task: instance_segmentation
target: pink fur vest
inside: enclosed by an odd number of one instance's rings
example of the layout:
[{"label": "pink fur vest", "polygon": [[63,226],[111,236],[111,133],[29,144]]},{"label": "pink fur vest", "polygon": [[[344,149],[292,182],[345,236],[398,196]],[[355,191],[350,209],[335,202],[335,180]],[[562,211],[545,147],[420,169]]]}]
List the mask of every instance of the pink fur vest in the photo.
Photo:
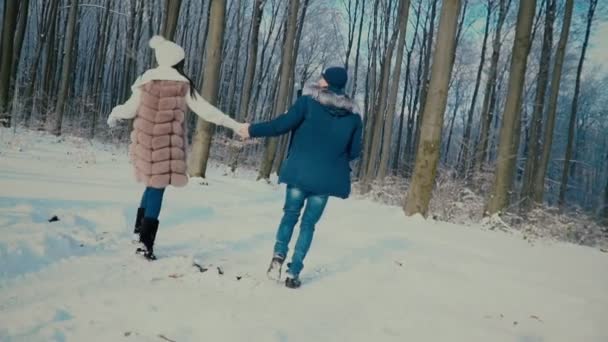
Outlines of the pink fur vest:
[{"label": "pink fur vest", "polygon": [[186,185],[188,181],[186,162],[186,134],[185,115],[187,107],[185,96],[189,93],[189,86],[187,82],[160,80],[154,80],[141,86],[141,99],[134,122],[131,136],[130,155],[134,168],[137,181],[145,183],[147,187],[164,188],[170,185],[181,187]]}]

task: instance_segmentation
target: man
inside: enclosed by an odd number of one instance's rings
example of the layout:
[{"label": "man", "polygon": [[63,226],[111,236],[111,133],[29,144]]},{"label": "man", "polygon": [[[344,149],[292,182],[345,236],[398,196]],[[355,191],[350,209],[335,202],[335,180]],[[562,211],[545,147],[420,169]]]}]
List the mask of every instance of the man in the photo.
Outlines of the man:
[{"label": "man", "polygon": [[348,198],[351,190],[351,169],[349,163],[360,156],[362,140],[362,121],[355,103],[343,92],[348,80],[346,69],[340,67],[330,67],[323,72],[318,84],[306,87],[294,105],[286,113],[271,121],[243,126],[239,132],[241,136],[252,138],[278,136],[292,132],[292,136],[287,156],[280,171],[279,182],[287,185],[284,214],[277,231],[273,257],[268,272],[270,278],[280,280],[282,265],[287,256],[288,248],[294,228],[300,217],[301,210],[305,207],[300,224],[300,231],[286,275],[285,285],[290,288],[298,288],[301,284],[299,276],[304,266],[303,262],[311,245],[315,228],[323,213],[329,197]]}]

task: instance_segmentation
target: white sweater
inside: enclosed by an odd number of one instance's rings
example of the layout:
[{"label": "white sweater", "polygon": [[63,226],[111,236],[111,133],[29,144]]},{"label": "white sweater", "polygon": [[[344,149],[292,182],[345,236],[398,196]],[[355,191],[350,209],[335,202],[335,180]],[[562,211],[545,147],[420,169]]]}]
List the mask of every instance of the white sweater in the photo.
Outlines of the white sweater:
[{"label": "white sweater", "polygon": [[[113,108],[108,118],[108,122],[115,119],[133,119],[136,115],[140,102],[141,91],[140,87],[148,82],[155,80],[166,80],[187,82],[189,81],[172,67],[166,67],[161,66],[147,71],[137,79],[131,87],[132,95],[126,102]],[[234,120],[204,99],[198,92],[195,92],[194,99],[190,94],[186,95],[187,105],[193,112],[206,121],[232,129],[235,132],[243,125]]]}]

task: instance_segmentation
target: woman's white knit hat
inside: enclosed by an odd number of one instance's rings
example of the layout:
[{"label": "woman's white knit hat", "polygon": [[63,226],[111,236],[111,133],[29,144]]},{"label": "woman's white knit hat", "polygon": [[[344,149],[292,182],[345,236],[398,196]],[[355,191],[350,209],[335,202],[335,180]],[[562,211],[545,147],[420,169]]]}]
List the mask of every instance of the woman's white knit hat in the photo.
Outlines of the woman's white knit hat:
[{"label": "woman's white knit hat", "polygon": [[185,52],[183,48],[175,43],[170,41],[159,35],[156,35],[151,38],[149,42],[149,46],[155,50],[155,54],[157,62],[160,66],[172,67],[182,61],[185,57]]}]

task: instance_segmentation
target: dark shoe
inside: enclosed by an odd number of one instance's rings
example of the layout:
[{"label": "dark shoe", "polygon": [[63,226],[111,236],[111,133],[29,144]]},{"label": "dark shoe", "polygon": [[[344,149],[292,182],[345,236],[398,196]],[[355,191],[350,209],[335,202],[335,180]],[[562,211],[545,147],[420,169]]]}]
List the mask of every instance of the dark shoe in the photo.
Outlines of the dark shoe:
[{"label": "dark shoe", "polygon": [[295,276],[289,273],[289,271],[288,270],[285,282],[285,286],[289,288],[296,289],[300,287],[301,286],[301,282],[298,276]]},{"label": "dark shoe", "polygon": [[268,268],[267,273],[268,278],[272,279],[273,280],[280,281],[282,265],[285,259],[283,256],[279,255],[274,255]]},{"label": "dark shoe", "polygon": [[153,252],[153,248],[157,231],[158,229],[159,221],[155,219],[147,218],[143,218],[141,227],[140,236],[140,242],[143,243],[145,249],[142,254],[149,260],[155,260],[156,258]]},{"label": "dark shoe", "polygon": [[138,234],[141,232],[141,228],[143,217],[144,219],[145,209],[143,208],[138,208],[135,222],[134,226],[134,230],[133,232],[134,234]]}]

